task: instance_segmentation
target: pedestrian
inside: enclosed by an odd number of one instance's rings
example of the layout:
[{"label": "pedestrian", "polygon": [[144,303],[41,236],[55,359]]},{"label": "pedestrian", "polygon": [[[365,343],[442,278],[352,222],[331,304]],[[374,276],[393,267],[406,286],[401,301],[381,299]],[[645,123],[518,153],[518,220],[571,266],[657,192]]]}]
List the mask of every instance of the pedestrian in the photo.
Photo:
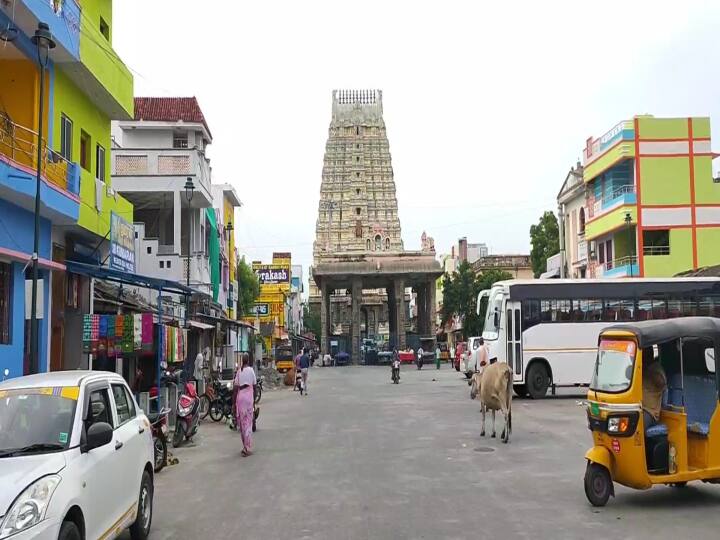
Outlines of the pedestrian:
[{"label": "pedestrian", "polygon": [[241,365],[234,378],[234,388],[236,393],[235,410],[236,424],[241,435],[243,445],[242,456],[248,456],[252,454],[253,441],[252,438],[252,429],[254,413],[254,387],[257,383],[256,375],[253,369],[250,365],[249,355],[244,352],[241,356]]},{"label": "pedestrian", "polygon": [[484,368],[489,364],[488,355],[489,357],[488,350],[484,343],[484,340],[481,336],[478,341],[479,341],[479,348],[477,358],[477,363],[475,367],[475,372],[482,372]]},{"label": "pedestrian", "polygon": [[304,390],[306,397],[308,394],[308,373],[310,365],[310,358],[307,347],[306,349],[305,347],[299,361],[299,365],[303,382]]},{"label": "pedestrian", "polygon": [[330,366],[332,362],[332,359],[329,353],[326,352],[324,355],[322,362],[322,365],[325,366]]}]

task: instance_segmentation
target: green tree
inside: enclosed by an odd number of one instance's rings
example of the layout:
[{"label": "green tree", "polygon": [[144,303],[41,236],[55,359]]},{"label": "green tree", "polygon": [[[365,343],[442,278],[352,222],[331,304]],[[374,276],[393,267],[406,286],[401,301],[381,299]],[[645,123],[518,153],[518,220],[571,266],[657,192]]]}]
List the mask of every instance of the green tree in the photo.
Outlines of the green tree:
[{"label": "green tree", "polygon": [[489,270],[477,275],[468,262],[462,262],[453,274],[446,274],[443,279],[443,303],[441,311],[441,316],[443,323],[447,323],[457,314],[463,319],[463,332],[465,337],[476,336],[482,334],[483,324],[483,316],[476,313],[477,297],[482,290],[490,288],[496,281],[512,279],[512,275],[507,272],[496,270]]},{"label": "green tree", "polygon": [[313,333],[318,341],[320,340],[321,336],[321,326],[320,313],[316,310],[310,309],[309,305],[305,303],[303,310],[303,321],[304,331]]},{"label": "green tree", "polygon": [[532,247],[530,255],[532,268],[535,278],[539,277],[547,268],[547,258],[559,253],[559,231],[557,218],[554,213],[550,211],[545,211],[537,224],[530,227],[530,238]]},{"label": "green tree", "polygon": [[241,316],[250,314],[255,301],[259,295],[260,289],[259,283],[256,275],[251,266],[245,262],[244,257],[237,261],[237,277],[239,293],[238,296],[238,315]]}]

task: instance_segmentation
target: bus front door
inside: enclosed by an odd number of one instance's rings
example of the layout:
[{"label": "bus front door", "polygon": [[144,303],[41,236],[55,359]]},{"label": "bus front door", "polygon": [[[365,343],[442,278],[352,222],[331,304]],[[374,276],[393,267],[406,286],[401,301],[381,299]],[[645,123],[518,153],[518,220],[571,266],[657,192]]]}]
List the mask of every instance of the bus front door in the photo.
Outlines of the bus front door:
[{"label": "bus front door", "polygon": [[522,376],[523,370],[522,338],[520,302],[507,302],[506,307],[506,327],[507,363],[514,372],[516,376]]}]

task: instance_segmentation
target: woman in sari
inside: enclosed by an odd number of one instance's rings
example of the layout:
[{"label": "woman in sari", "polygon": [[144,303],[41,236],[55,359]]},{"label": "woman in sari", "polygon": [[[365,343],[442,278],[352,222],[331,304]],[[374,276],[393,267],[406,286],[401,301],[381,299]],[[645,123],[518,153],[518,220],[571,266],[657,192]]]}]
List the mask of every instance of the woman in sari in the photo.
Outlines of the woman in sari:
[{"label": "woman in sari", "polygon": [[234,387],[236,395],[235,406],[235,410],[236,424],[240,432],[243,444],[242,456],[248,456],[252,454],[252,429],[254,410],[254,387],[257,383],[256,376],[253,369],[250,365],[249,356],[244,353],[241,358],[241,365],[234,378]]}]

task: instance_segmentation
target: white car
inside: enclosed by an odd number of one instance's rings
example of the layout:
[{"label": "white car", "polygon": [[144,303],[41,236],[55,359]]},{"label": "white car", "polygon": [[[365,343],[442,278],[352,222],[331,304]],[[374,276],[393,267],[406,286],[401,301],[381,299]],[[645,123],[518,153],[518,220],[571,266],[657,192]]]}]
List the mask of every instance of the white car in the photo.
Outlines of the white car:
[{"label": "white car", "polygon": [[145,415],[138,407],[126,383],[118,374],[84,370],[38,374],[0,382],[0,529],[0,539],[81,540],[115,538],[129,527],[133,540],[147,539],[152,521],[154,454],[150,423]]},{"label": "white car", "polygon": [[480,348],[480,337],[472,337],[468,339],[465,353],[464,353],[462,369],[468,379],[470,379],[475,372],[480,370],[478,364],[478,356]]}]

